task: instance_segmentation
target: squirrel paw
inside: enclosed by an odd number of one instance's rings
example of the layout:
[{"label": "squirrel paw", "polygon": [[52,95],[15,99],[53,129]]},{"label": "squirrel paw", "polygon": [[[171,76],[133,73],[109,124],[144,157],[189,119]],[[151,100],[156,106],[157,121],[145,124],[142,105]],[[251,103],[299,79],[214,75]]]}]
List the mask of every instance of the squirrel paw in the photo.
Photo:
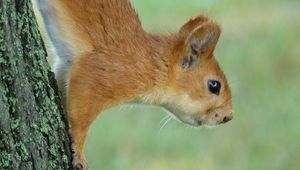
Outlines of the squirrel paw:
[{"label": "squirrel paw", "polygon": [[76,151],[76,147],[74,143],[73,144],[72,142],[71,149],[73,153],[73,159],[72,163],[75,170],[87,170],[89,169],[88,166],[86,159],[85,160],[84,155],[77,152]]},{"label": "squirrel paw", "polygon": [[72,161],[73,167],[77,170],[86,170],[90,169],[88,167],[87,161],[81,156],[77,154],[74,154],[73,157],[73,163]]}]

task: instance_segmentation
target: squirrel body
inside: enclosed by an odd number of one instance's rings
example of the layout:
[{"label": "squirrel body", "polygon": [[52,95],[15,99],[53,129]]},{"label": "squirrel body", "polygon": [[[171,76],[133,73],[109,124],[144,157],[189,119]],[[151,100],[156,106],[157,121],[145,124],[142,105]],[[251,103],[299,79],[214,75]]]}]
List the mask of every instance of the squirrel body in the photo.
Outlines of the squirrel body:
[{"label": "squirrel body", "polygon": [[84,143],[89,127],[102,110],[130,101],[138,101],[143,103],[160,105],[170,111],[180,120],[193,126],[208,125],[215,125],[232,120],[231,94],[226,78],[213,55],[214,50],[221,32],[220,26],[205,16],[199,16],[186,22],[177,33],[166,35],[156,35],[145,32],[137,15],[128,0],[47,0],[43,1],[32,1],[40,10],[36,12],[39,23],[45,27],[42,31],[46,40],[50,41],[48,49],[54,48],[56,52],[49,55],[56,58],[53,68],[60,89],[63,95],[63,102],[68,113],[75,150],[73,164],[87,170],[87,164],[84,157],[83,150]]}]

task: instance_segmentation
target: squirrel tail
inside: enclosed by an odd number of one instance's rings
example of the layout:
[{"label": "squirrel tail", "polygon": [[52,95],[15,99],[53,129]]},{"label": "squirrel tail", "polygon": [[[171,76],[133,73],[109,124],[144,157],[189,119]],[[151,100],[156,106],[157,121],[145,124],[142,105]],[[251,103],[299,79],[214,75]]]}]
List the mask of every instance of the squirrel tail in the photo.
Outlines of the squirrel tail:
[{"label": "squirrel tail", "polygon": [[[49,1],[33,0],[32,1],[34,9],[40,29],[42,33],[43,38],[45,42],[48,54],[50,54],[48,58],[48,61],[62,60],[62,62],[69,63],[70,63],[73,55],[73,53],[70,46],[63,40],[61,33],[60,29],[59,31],[58,21],[56,17],[55,9]],[[53,62],[50,62],[51,65],[54,64]]]},{"label": "squirrel tail", "polygon": [[33,7],[36,18],[45,44],[48,56],[47,57],[48,62],[50,65],[52,70],[55,74],[59,89],[62,94],[63,103],[65,106],[65,98],[67,90],[68,82],[67,78],[72,62],[73,53],[70,46],[63,39],[61,35],[61,31],[59,29],[56,17],[55,10],[52,6],[49,1],[39,0],[32,0]]}]

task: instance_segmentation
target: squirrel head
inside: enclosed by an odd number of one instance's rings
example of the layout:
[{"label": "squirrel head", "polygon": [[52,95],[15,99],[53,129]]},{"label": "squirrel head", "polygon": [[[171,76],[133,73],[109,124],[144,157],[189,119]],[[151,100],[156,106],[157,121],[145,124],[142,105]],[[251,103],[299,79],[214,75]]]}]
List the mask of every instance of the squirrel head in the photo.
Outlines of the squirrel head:
[{"label": "squirrel head", "polygon": [[214,57],[213,53],[221,33],[219,25],[207,19],[206,17],[200,16],[186,23],[179,31],[176,42],[173,46],[170,59],[170,65],[168,74],[167,87],[168,100],[163,104],[165,108],[175,115],[179,119],[184,122],[194,126],[206,125],[213,126],[222,123],[224,123],[232,119],[233,115],[231,100],[231,92],[224,74]]}]

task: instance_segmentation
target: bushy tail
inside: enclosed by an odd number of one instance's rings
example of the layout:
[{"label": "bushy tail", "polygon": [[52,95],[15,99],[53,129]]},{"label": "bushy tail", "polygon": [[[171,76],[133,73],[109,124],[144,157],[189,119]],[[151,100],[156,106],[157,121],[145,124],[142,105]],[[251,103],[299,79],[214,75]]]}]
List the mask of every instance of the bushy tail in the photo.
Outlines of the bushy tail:
[{"label": "bushy tail", "polygon": [[64,36],[60,36],[61,32],[58,25],[55,13],[55,11],[50,3],[51,0],[32,0],[32,2],[37,21],[47,50],[48,55],[47,59],[50,65],[52,70],[55,74],[56,79],[60,90],[61,91],[64,105],[65,105],[65,101],[68,83],[67,77],[72,61],[72,56],[73,54],[71,49],[66,42],[61,38]]},{"label": "bushy tail", "polygon": [[[49,55],[50,53],[48,61],[54,61],[53,57],[54,58],[61,60],[66,63],[70,63],[71,58],[73,54],[71,48],[62,38],[61,32],[58,25],[58,21],[56,17],[55,10],[50,2],[46,0],[32,0],[32,1],[34,8],[35,13],[42,33],[42,35],[47,46],[46,45]],[[51,63],[49,64],[55,64],[53,63],[49,62]],[[59,57],[58,59],[55,57]]]}]

